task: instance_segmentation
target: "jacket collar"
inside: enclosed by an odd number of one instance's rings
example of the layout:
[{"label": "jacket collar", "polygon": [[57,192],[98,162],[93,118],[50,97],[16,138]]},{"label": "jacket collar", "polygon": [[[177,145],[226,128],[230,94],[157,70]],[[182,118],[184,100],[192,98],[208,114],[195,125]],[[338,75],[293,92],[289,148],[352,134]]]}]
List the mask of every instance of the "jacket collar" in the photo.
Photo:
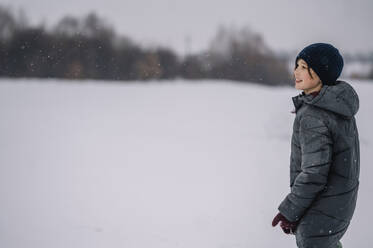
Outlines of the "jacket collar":
[{"label": "jacket collar", "polygon": [[314,98],[319,95],[319,93],[326,89],[326,87],[323,87],[320,91],[312,92],[310,94],[306,94],[303,90],[299,95],[292,97],[292,100],[295,107],[295,110],[292,111],[292,113],[296,113],[301,106],[302,106],[303,102],[309,102]]}]

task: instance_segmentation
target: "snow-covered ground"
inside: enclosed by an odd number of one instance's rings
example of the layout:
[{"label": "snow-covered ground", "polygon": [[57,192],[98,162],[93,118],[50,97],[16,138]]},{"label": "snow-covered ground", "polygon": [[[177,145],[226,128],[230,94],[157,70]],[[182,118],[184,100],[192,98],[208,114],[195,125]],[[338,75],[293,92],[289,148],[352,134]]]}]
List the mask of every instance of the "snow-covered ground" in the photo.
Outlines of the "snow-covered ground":
[{"label": "snow-covered ground", "polygon": [[[0,248],[227,248],[295,248],[295,237],[283,234],[279,227],[272,228],[271,223],[279,204],[288,192],[291,129],[294,116],[291,98],[300,92],[294,89],[282,87],[276,88],[223,81],[174,81],[139,83],[114,83],[90,81],[78,82],[72,81],[25,79],[18,80],[0,79]],[[356,117],[360,135],[361,157],[361,182],[357,207],[352,224],[342,240],[344,247],[372,248],[371,231],[373,201],[371,197],[373,190],[372,172],[373,150],[372,116],[373,110],[373,81],[349,81],[360,95],[360,109]]]}]

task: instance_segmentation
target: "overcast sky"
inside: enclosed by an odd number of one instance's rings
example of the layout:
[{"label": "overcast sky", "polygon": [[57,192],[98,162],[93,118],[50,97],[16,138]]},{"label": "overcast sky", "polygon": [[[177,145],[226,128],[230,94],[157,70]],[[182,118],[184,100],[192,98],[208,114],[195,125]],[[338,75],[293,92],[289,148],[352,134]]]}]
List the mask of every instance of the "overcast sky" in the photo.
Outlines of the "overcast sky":
[{"label": "overcast sky", "polygon": [[[298,50],[313,42],[329,42],[333,44],[342,52],[373,52],[373,0],[269,0],[227,0],[223,1],[213,0],[69,0],[0,0],[0,5],[12,7],[15,11],[22,7],[31,22],[35,24],[45,22],[48,27],[54,24],[63,17],[67,15],[81,16],[93,11],[113,25],[117,33],[128,36],[135,41],[144,45],[156,44],[169,46],[179,53],[184,54],[187,49],[192,52],[197,52],[207,48],[219,25],[232,26],[237,28],[249,27],[253,30],[262,34],[267,44],[274,50],[283,51]],[[190,44],[186,45],[189,38]]]}]

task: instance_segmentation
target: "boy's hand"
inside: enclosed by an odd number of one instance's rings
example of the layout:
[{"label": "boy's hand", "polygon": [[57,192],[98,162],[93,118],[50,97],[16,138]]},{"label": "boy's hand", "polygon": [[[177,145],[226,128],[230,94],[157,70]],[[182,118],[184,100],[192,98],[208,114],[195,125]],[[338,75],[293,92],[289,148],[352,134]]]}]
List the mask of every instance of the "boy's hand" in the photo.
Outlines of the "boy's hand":
[{"label": "boy's hand", "polygon": [[298,223],[299,222],[291,222],[286,219],[281,213],[278,213],[274,218],[272,222],[272,226],[275,227],[281,221],[280,226],[284,232],[284,233],[289,234],[294,234],[296,227]]}]

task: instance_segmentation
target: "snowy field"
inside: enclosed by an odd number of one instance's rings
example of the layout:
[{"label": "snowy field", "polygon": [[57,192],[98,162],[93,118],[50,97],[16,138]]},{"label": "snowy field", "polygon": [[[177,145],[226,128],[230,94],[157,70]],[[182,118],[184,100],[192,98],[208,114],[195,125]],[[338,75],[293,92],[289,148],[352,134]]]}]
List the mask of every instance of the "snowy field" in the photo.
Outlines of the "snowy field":
[{"label": "snowy field", "polygon": [[[112,83],[92,81],[28,80],[0,79],[0,248],[281,248],[295,248],[295,237],[283,234],[279,227],[272,228],[271,223],[279,204],[289,191],[290,138],[294,116],[291,98],[301,92],[291,88],[280,87],[276,88],[223,81],[183,81],[136,83]],[[354,86],[360,97],[360,109],[356,117],[360,135],[361,159],[361,183],[356,211],[349,229],[342,240],[345,248],[372,248],[373,190],[373,134],[372,130],[373,110],[373,81],[348,81]]]}]

